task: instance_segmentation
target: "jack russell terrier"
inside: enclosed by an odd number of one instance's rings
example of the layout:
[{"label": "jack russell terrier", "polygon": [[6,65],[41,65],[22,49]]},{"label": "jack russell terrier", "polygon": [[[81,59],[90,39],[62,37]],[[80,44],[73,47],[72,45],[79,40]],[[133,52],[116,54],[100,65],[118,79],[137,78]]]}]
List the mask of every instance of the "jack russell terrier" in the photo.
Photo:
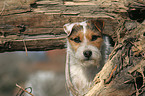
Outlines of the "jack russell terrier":
[{"label": "jack russell terrier", "polygon": [[104,26],[104,22],[101,20],[89,20],[87,21],[74,23],[70,24],[71,23],[63,25],[64,29],[64,30],[67,34],[67,48],[66,67],[65,73],[66,77],[66,83],[68,88],[69,88],[71,96],[82,96],[86,94],[89,90],[92,84],[92,82],[96,74],[101,70],[104,65],[106,59],[108,55],[104,56],[105,52],[107,51],[103,51],[110,48],[105,43],[105,42],[109,42],[108,39],[103,40],[103,39],[108,37],[103,37],[102,32]]}]

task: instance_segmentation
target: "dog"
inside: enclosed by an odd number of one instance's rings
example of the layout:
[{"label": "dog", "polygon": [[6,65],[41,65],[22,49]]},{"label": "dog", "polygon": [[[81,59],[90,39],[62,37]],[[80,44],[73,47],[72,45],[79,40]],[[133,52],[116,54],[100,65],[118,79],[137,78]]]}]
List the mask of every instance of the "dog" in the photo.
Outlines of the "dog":
[{"label": "dog", "polygon": [[[89,90],[91,88],[92,82],[96,74],[101,70],[104,65],[106,59],[104,58],[107,58],[102,55],[106,54],[103,52],[105,52],[103,48],[105,44],[104,43],[102,32],[104,27],[104,21],[100,20],[87,20],[87,21],[72,23],[65,24],[63,27],[65,32],[67,33],[67,47],[66,66],[65,71],[66,79],[66,83],[70,92],[70,96],[82,96],[86,94]],[[107,48],[106,46],[105,48]]]}]

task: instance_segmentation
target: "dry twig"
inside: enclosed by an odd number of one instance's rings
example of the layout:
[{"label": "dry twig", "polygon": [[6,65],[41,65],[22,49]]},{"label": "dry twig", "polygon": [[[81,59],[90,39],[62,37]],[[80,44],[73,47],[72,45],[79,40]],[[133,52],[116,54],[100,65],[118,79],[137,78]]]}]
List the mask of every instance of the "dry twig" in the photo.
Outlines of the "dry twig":
[{"label": "dry twig", "polygon": [[[23,90],[22,93],[25,92],[31,95],[31,96],[35,96],[30,92],[29,92],[25,89],[19,85],[17,83],[16,85],[17,87],[21,89],[19,90]],[[18,91],[18,93],[19,93],[19,92]]]}]

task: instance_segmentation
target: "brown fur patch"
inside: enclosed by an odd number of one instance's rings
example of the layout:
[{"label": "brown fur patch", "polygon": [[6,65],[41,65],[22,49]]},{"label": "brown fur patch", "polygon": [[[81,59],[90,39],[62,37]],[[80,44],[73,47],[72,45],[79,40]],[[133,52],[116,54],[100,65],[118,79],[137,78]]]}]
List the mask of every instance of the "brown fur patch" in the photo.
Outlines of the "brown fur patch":
[{"label": "brown fur patch", "polygon": [[[80,25],[74,25],[74,28],[73,26],[71,34],[68,38],[68,39],[74,51],[77,51],[78,48],[83,41],[84,39],[83,27]],[[88,45],[92,45],[98,47],[96,48],[100,49],[103,41],[101,33],[97,30],[92,29],[93,27],[89,24],[91,23],[88,23],[87,28],[85,35],[85,37],[86,37],[88,41]],[[78,36],[81,42],[78,43],[73,40],[76,38],[78,38]],[[98,37],[96,40],[92,41],[92,36],[94,35]]]},{"label": "brown fur patch", "polygon": [[99,49],[100,49],[102,44],[103,40],[102,38],[99,38],[95,41],[90,42],[88,43],[95,46]]},{"label": "brown fur patch", "polygon": [[[74,50],[75,51],[76,51],[80,44],[82,42],[83,42],[84,39],[83,28],[81,25],[74,25],[73,29],[72,27],[72,32],[70,36],[69,35],[68,39],[71,45]],[[75,43],[77,42],[73,41],[73,39],[78,38],[79,37],[81,42],[80,43]]]},{"label": "brown fur patch", "polygon": [[[85,35],[89,42],[87,43],[92,45],[95,46],[100,49],[101,46],[103,41],[101,34],[99,32],[95,32],[89,29],[87,29],[87,31]],[[91,42],[92,38],[93,34],[94,35],[98,37],[96,40],[92,41]]]}]

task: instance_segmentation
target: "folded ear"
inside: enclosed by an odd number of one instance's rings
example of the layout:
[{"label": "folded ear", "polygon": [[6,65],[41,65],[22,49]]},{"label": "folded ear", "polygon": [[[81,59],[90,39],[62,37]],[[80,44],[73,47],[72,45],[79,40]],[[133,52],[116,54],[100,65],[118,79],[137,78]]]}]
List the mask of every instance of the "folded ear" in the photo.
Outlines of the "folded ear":
[{"label": "folded ear", "polygon": [[104,27],[104,21],[102,20],[91,20],[91,23],[95,25],[96,29],[100,32],[102,32],[102,31]]},{"label": "folded ear", "polygon": [[71,34],[73,26],[75,25],[73,24],[67,23],[69,24],[66,24],[63,26],[64,30],[67,34],[68,37],[70,34]]}]

